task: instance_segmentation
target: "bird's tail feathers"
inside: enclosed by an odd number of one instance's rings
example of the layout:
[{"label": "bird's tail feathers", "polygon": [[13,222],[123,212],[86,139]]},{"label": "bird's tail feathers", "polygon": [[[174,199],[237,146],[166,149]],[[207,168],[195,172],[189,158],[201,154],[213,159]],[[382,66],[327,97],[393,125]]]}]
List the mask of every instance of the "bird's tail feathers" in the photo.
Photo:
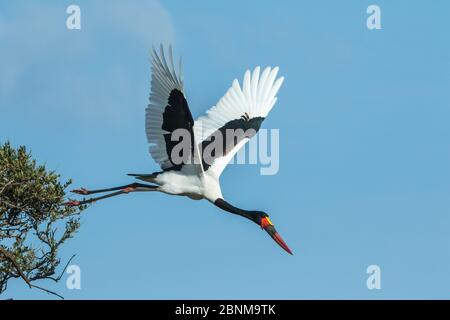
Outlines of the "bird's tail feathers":
[{"label": "bird's tail feathers", "polygon": [[155,179],[159,173],[143,174],[141,174],[129,173],[128,176],[132,176],[136,178],[137,179],[148,182],[154,182]]}]

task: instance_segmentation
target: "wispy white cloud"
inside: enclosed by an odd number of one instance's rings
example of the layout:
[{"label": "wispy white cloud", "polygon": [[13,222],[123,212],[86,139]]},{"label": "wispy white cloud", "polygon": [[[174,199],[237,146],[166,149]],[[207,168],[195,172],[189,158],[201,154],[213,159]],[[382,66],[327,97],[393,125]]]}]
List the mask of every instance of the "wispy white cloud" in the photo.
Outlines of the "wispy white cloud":
[{"label": "wispy white cloud", "polygon": [[100,1],[78,1],[81,11],[82,29],[70,31],[66,28],[66,4],[51,2],[24,2],[12,3],[0,16],[0,110],[20,105],[21,111],[37,115],[51,111],[56,116],[86,118],[101,114],[115,118],[122,117],[125,111],[126,97],[136,93],[135,72],[139,64],[149,73],[148,57],[151,46],[156,43],[174,43],[174,30],[170,14],[158,0],[140,1],[123,1],[115,0],[106,2]]}]

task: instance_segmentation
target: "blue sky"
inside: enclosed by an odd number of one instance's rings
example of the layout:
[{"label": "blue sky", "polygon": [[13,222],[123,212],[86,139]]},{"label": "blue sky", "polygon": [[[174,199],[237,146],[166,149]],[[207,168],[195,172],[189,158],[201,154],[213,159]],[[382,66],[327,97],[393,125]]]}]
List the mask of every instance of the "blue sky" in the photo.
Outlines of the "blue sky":
[{"label": "blue sky", "polygon": [[[262,127],[280,129],[280,169],[277,175],[261,176],[257,165],[230,166],[222,175],[222,192],[231,203],[247,209],[263,209],[269,213],[279,232],[294,251],[294,257],[285,253],[258,227],[242,218],[222,212],[208,202],[157,194],[133,194],[94,204],[84,213],[79,233],[61,251],[63,261],[76,252],[75,264],[81,267],[82,290],[66,290],[65,281],[39,283],[71,299],[117,298],[138,299],[252,298],[256,299],[355,298],[449,298],[450,278],[450,125],[450,44],[448,36],[449,1],[276,1],[218,1],[211,5],[203,1],[136,1],[17,1],[0,3],[0,141],[10,140],[14,146],[27,145],[39,162],[74,180],[74,187],[107,187],[129,182],[127,172],[151,172],[159,170],[149,155],[144,129],[144,112],[149,92],[150,77],[149,50],[154,43],[173,43],[175,54],[184,56],[186,92],[194,118],[201,115],[223,95],[233,79],[242,77],[244,71],[257,65],[278,65],[286,79],[279,93],[277,103]],[[27,288],[21,281],[12,281],[4,297],[45,299],[54,297]],[[66,6],[77,3],[81,8],[82,30],[66,30]],[[381,267],[381,290],[366,289],[366,268],[373,263]],[[381,7],[382,30],[368,30],[366,8],[373,3]]]}]

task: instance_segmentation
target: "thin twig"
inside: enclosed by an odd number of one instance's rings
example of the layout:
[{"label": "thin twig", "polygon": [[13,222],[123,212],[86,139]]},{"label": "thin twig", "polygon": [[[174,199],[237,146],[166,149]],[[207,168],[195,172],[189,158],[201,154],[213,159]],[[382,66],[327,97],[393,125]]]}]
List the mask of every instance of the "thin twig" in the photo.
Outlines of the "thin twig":
[{"label": "thin twig", "polygon": [[0,191],[0,194],[2,194],[7,187],[13,183],[13,181],[10,181],[8,182],[4,185]]},{"label": "thin twig", "polygon": [[70,259],[69,259],[61,273],[57,278],[51,277],[50,276],[48,277],[47,278],[52,280],[56,282],[57,282],[61,279],[70,263],[73,259],[74,257],[75,259],[76,254],[75,254],[73,255],[72,255]]},{"label": "thin twig", "polygon": [[60,295],[55,292],[52,291],[36,285],[32,284],[31,283],[31,287],[33,287],[39,289],[48,293],[56,296],[62,299],[63,301],[64,299],[64,297]]},{"label": "thin twig", "polygon": [[12,208],[17,209],[24,211],[26,211],[26,208],[24,207],[18,206],[4,200],[1,200],[1,197],[0,200],[0,201],[8,206]]}]

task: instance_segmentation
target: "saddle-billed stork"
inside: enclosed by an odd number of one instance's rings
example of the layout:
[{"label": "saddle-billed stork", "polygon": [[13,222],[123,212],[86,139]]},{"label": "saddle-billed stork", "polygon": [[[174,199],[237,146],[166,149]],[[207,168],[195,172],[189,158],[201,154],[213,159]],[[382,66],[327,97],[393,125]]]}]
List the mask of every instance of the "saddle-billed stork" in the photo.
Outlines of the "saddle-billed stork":
[{"label": "saddle-billed stork", "polygon": [[[148,107],[146,109],[146,132],[152,158],[160,165],[162,171],[149,174],[128,174],[138,179],[152,184],[135,183],[106,189],[88,190],[84,188],[73,190],[76,194],[85,195],[113,191],[112,193],[79,201],[72,200],[65,203],[69,206],[78,206],[118,195],[146,191],[158,191],[173,195],[184,195],[196,200],[205,199],[222,209],[228,212],[242,216],[256,223],[263,229],[286,251],[293,254],[276,230],[267,213],[257,210],[246,210],[235,207],[225,200],[222,195],[219,178],[223,170],[236,153],[257,133],[261,124],[277,100],[276,95],[284,79],[283,76],[277,79],[278,67],[272,68],[266,67],[260,75],[260,67],[256,67],[251,73],[248,69],[244,75],[242,88],[236,79],[223,97],[203,116],[194,121],[184,94],[181,57],[177,73],[173,61],[172,48],[170,48],[167,62],[162,44],[159,53],[152,49],[152,69],[151,90]],[[189,152],[174,152],[178,142],[172,135],[181,130],[190,134]],[[231,130],[234,132],[231,139],[224,139],[220,142],[221,148],[212,148],[213,142],[219,142],[218,138]],[[214,151],[205,152],[208,148]]]}]

